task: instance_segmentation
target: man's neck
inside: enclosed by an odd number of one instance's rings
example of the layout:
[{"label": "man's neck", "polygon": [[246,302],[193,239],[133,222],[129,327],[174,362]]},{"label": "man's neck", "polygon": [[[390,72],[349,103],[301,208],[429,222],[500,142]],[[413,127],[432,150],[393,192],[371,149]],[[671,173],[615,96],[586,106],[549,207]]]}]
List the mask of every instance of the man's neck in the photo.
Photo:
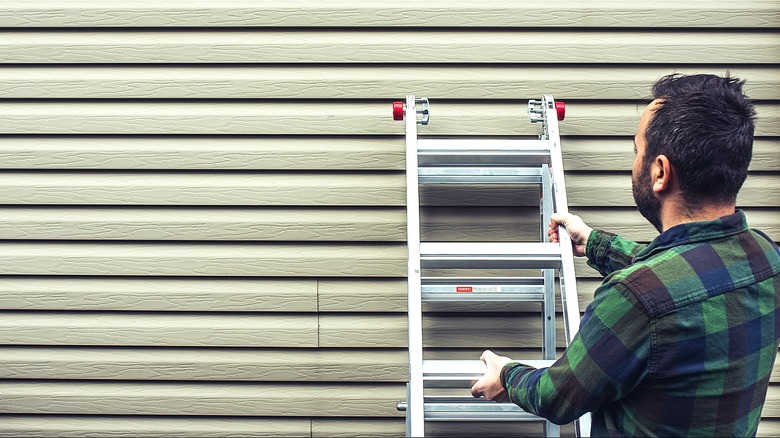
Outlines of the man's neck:
[{"label": "man's neck", "polygon": [[694,209],[687,208],[684,202],[680,197],[662,202],[661,211],[661,216],[663,232],[677,225],[690,222],[715,220],[721,217],[735,213],[736,208],[736,204],[703,204]]}]

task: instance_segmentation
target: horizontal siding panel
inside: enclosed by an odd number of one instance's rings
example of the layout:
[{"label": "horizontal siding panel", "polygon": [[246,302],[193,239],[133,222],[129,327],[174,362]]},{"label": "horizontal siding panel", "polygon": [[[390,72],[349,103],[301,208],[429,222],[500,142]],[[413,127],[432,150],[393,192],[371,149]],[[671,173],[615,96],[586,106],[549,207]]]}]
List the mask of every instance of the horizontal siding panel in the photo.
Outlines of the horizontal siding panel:
[{"label": "horizontal siding panel", "polygon": [[357,279],[353,280],[345,279],[319,279],[318,284],[318,311],[323,312],[407,312],[407,283],[405,279],[368,280]]},{"label": "horizontal siding panel", "polygon": [[[25,137],[18,136],[4,138],[0,156],[0,169],[32,169],[67,170],[83,169],[118,170],[286,170],[388,170],[403,171],[405,166],[404,151],[405,145],[402,138],[392,137],[293,138],[177,137]],[[634,159],[632,136],[594,138],[564,136],[562,140],[564,169],[568,171],[614,171],[630,169]],[[752,171],[780,170],[780,140],[761,138],[754,140]]]},{"label": "horizontal siding panel", "polygon": [[775,437],[780,436],[780,422],[776,419],[763,417],[758,427],[757,437]]},{"label": "horizontal siding panel", "polygon": [[0,239],[83,240],[120,240],[261,241],[406,241],[406,213],[404,207],[375,209],[343,209],[321,208],[314,209],[272,208],[255,209],[243,208],[148,208],[132,207],[110,208],[82,207],[65,209],[40,207],[22,208],[0,208]]},{"label": "horizontal siding panel", "polygon": [[[406,212],[400,208],[386,209],[267,209],[257,210],[229,208],[219,209],[117,207],[113,208],[83,207],[58,208],[33,206],[29,207],[0,208],[0,239],[17,240],[76,240],[239,241],[354,241],[406,241]],[[421,211],[421,232],[424,241],[533,241],[538,239],[540,228],[537,207],[424,207]],[[610,231],[638,241],[650,241],[658,234],[632,205],[618,208],[576,208],[572,210],[592,226]],[[780,224],[777,220],[778,211],[772,209],[748,208],[746,212],[750,224],[772,236],[780,235]]]},{"label": "horizontal siding panel", "polygon": [[408,322],[406,314],[374,314],[370,315],[360,314],[330,314],[320,313],[319,318],[319,348],[400,348],[408,346]]},{"label": "horizontal siding panel", "polygon": [[[406,241],[406,212],[400,208],[386,209],[317,209],[267,208],[262,210],[229,208],[219,209],[118,207],[114,208],[82,207],[59,208],[27,207],[0,208],[0,239],[15,240],[122,240],[193,241],[343,241]],[[423,241],[533,241],[539,238],[540,226],[537,207],[424,207],[421,211]],[[650,241],[658,234],[633,206],[615,208],[580,208],[571,210],[590,225],[613,232],[638,241]],[[777,220],[778,211],[772,209],[747,208],[746,213],[750,224],[772,236],[780,235],[780,225]]]},{"label": "horizontal siding panel", "polygon": [[309,174],[268,172],[264,173],[147,173],[143,172],[133,173],[110,172],[92,173],[50,172],[44,173],[27,172],[23,173],[0,173],[0,196],[5,204],[12,204],[165,205],[207,205],[320,206],[405,206],[405,180],[403,174],[331,173],[313,173]]},{"label": "horizontal siding panel", "polygon": [[262,278],[246,279],[214,278],[205,279],[124,277],[114,278],[54,277],[5,277],[0,282],[0,310],[83,310],[195,312],[202,311],[219,312],[223,311],[246,312],[317,312],[318,285],[316,279],[266,279]]},{"label": "horizontal siding panel", "polygon": [[[233,102],[229,103],[201,102],[49,102],[0,103],[0,134],[210,134],[353,135],[404,135],[404,124],[392,120],[390,102],[312,103]],[[538,135],[539,125],[527,123],[527,102],[474,104],[439,102],[431,99],[431,124],[420,128],[419,135]],[[643,107],[633,102],[604,103],[570,102],[567,106],[567,117],[560,127],[562,135],[619,136],[634,136]],[[758,119],[756,127],[756,136],[780,136],[780,104],[761,103],[757,105]]]},{"label": "horizontal siding panel", "polygon": [[6,32],[0,43],[0,58],[9,63],[330,63],[549,63],[552,58],[569,64],[592,63],[772,64],[776,62],[780,35],[773,32],[741,32],[737,39],[732,32],[717,31],[665,32],[628,31],[600,32],[576,31],[530,31],[500,32],[479,30],[470,32],[442,31],[399,32],[354,30],[237,31],[199,31],[151,31],[71,32],[53,31],[31,32]]},{"label": "horizontal siding panel", "polygon": [[0,169],[60,169],[64,170],[85,169],[211,170],[222,169],[245,170],[397,170],[404,171],[404,140],[397,137],[343,137],[339,138],[315,137],[283,138],[207,137],[25,137],[4,137],[0,158]]},{"label": "horizontal siding panel", "polygon": [[326,66],[222,66],[217,67],[169,66],[72,66],[4,67],[0,76],[0,96],[16,99],[97,99],[152,99],[364,99],[399,99],[413,92],[431,98],[443,96],[450,99],[515,99],[551,93],[556,99],[644,99],[649,95],[650,85],[659,78],[672,72],[722,74],[727,70],[734,76],[747,80],[745,91],[754,99],[780,99],[780,76],[774,66],[758,67],[743,67],[730,62],[723,65],[703,67],[690,67],[682,64],[660,68],[656,67],[641,68],[618,66],[546,67],[493,65],[485,66],[401,66],[395,65],[342,67]]},{"label": "horizontal siding panel", "polygon": [[197,26],[220,27],[342,27],[346,26],[407,27],[411,26],[432,27],[606,27],[731,27],[780,27],[777,4],[753,0],[738,3],[719,1],[655,2],[648,4],[636,4],[614,1],[587,2],[566,1],[556,2],[555,8],[541,8],[532,4],[512,4],[494,0],[478,3],[461,0],[449,1],[446,5],[424,4],[408,1],[387,3],[374,0],[348,4],[323,4],[308,0],[297,0],[276,4],[257,0],[228,4],[217,3],[201,0],[190,0],[167,4],[148,0],[134,1],[132,7],[113,3],[92,5],[85,2],[69,3],[66,8],[60,2],[38,0],[34,1],[8,1],[0,15],[0,27],[182,27]]},{"label": "horizontal siding panel", "polygon": [[[271,172],[265,173],[210,173],[94,172],[87,173],[59,172],[0,172],[0,196],[6,205],[86,205],[191,206],[316,206],[320,207],[345,206],[366,206],[401,207],[405,205],[405,177],[403,173],[319,173],[301,174]],[[424,188],[421,195],[422,205],[453,206],[469,206],[538,205],[538,188],[510,186],[495,187],[435,184]],[[620,184],[620,178],[614,178]]]},{"label": "horizontal siding panel", "polygon": [[47,346],[43,347],[0,347],[1,358],[0,379],[44,379],[105,380],[222,381],[305,382],[405,382],[408,378],[408,359],[406,350],[384,351],[379,350],[251,349],[244,348],[238,349],[210,348],[205,349],[135,348],[67,348]]},{"label": "horizontal siding panel", "polygon": [[[245,208],[207,208],[107,207],[72,206],[66,209],[57,207],[19,206],[0,208],[0,239],[25,240],[154,240],[163,241],[178,240],[201,241],[225,240],[234,241],[406,241],[406,212],[404,208],[346,209],[318,208],[314,209],[272,208],[253,209]],[[462,241],[511,240],[529,240],[539,238],[538,208],[484,207],[447,208],[443,207],[424,207],[421,211],[423,240],[458,240]]]},{"label": "horizontal siding panel", "polygon": [[[404,135],[404,125],[391,119],[391,106],[388,102],[341,103],[273,103],[263,102],[225,103],[203,102],[184,103],[174,102],[46,102],[0,103],[0,133],[5,134],[275,134],[290,135]],[[441,135],[538,135],[540,127],[527,123],[527,103],[510,104],[476,105],[439,103],[431,102],[431,124],[420,129],[420,134]],[[567,108],[567,120],[560,130],[568,135],[633,135],[641,112],[636,104],[597,105],[591,104],[570,104]]]},{"label": "horizontal siding panel", "polygon": [[405,245],[350,245],[276,244],[171,244],[149,243],[128,244],[82,243],[53,244],[48,243],[0,243],[0,275],[91,275],[130,276],[134,275],[153,276],[296,276],[300,277],[315,276],[349,277],[364,276],[392,277],[406,275],[407,251]]},{"label": "horizontal siding panel", "polygon": [[[318,346],[317,319],[316,314],[292,316],[275,314],[239,315],[180,314],[166,315],[139,313],[128,314],[111,312],[91,313],[88,318],[81,314],[46,312],[4,312],[0,327],[0,343],[11,345],[94,346],[234,347],[303,348]],[[534,313],[500,316],[486,314],[452,317],[434,313],[424,316],[425,341],[428,346],[443,348],[492,346],[496,348],[530,348],[536,346],[541,338],[539,315]],[[319,348],[404,348],[407,344],[407,322],[406,313],[366,315],[357,314],[320,314],[319,319]],[[503,327],[494,327],[500,322],[505,323]]]},{"label": "horizontal siding panel", "polygon": [[225,315],[201,314],[183,314],[171,315],[148,313],[90,313],[86,315],[78,313],[32,312],[3,312],[0,322],[0,344],[29,345],[174,346],[225,347],[279,347],[298,348],[317,347],[317,314],[258,314],[254,315],[236,314]]},{"label": "horizontal siding panel", "polygon": [[770,385],[768,390],[765,404],[763,408],[762,414],[762,418],[776,418],[780,417],[780,386],[776,385]]},{"label": "horizontal siding panel", "polygon": [[327,416],[358,417],[400,417],[404,414],[397,412],[395,407],[399,400],[405,399],[405,385],[400,383],[394,384],[325,384],[319,385],[274,383],[242,384],[208,383],[193,384],[179,383],[134,383],[6,381],[0,383],[0,392],[3,396],[0,406],[0,413],[17,414],[153,415],[262,416],[274,417]]},{"label": "horizontal siding panel", "polygon": [[68,436],[121,438],[130,436],[148,438],[170,437],[217,438],[228,436],[257,437],[302,438],[311,436],[311,421],[307,418],[257,418],[247,417],[224,418],[148,417],[85,415],[0,415],[0,437],[9,438],[17,438],[21,436],[34,436],[43,437]]},{"label": "horizontal siding panel", "polygon": [[[0,173],[0,195],[7,205],[83,205],[254,206],[403,206],[405,202],[405,180],[403,174],[359,174],[351,173],[298,175],[286,174],[173,173],[169,174],[138,173],[78,173],[29,172],[25,173]],[[496,187],[439,184],[425,187],[420,197],[424,206],[527,206],[538,205],[538,191],[529,186],[519,187],[512,185]],[[590,174],[569,172],[565,177],[570,207],[630,207],[634,205],[631,189],[631,177],[629,173]],[[752,173],[748,177],[738,198],[738,205],[746,207],[773,207],[780,190],[779,176],[775,173]],[[594,186],[611,190],[593,190]]]}]

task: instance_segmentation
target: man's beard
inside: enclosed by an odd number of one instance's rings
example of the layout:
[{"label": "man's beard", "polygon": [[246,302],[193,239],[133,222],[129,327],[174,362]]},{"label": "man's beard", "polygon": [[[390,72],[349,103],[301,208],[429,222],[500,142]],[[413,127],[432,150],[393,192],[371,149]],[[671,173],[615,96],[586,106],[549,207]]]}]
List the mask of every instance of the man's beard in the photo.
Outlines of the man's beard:
[{"label": "man's beard", "polygon": [[651,188],[651,182],[649,166],[645,166],[636,179],[632,178],[632,191],[635,202],[640,213],[647,220],[656,228],[659,233],[663,231],[663,229],[660,215],[661,207],[659,200],[653,196]]}]

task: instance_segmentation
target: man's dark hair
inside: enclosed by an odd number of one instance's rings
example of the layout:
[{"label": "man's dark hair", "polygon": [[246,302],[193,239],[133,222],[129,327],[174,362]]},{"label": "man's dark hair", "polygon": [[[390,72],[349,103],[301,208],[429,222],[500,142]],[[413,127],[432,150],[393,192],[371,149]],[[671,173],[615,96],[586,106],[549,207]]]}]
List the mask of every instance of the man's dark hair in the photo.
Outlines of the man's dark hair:
[{"label": "man's dark hair", "polygon": [[704,204],[726,204],[735,202],[738,193],[747,176],[748,167],[752,154],[755,113],[753,102],[742,92],[743,81],[728,76],[724,77],[706,74],[688,75],[672,74],[659,79],[654,85],[652,91],[653,99],[660,99],[660,104],[656,108],[646,130],[645,168],[658,154],[666,155],[674,169],[677,183],[689,208]]}]

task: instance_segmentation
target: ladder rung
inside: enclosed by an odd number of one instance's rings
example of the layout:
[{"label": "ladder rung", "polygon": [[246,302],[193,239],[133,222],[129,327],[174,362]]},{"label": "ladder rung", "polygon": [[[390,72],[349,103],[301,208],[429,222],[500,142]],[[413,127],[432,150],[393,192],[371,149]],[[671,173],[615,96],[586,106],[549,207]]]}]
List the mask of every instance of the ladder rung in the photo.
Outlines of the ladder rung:
[{"label": "ladder rung", "polygon": [[420,246],[420,258],[422,268],[434,268],[451,269],[460,268],[483,269],[559,269],[561,264],[561,257],[559,243],[489,243],[467,242],[422,242]]},{"label": "ladder rung", "polygon": [[544,293],[545,289],[544,278],[539,277],[475,278],[445,277],[441,278],[422,278],[421,292],[423,302],[540,302],[544,300]]},{"label": "ladder rung", "polygon": [[[465,396],[426,396],[424,403],[425,419],[429,421],[544,421],[539,417],[528,413],[512,403],[497,403],[464,395]],[[428,388],[460,388],[465,391],[485,373],[486,365],[480,360],[424,360],[422,366],[424,386]],[[522,360],[523,363],[539,368],[551,365],[554,360]]]},{"label": "ladder rung", "polygon": [[424,406],[425,421],[466,421],[473,422],[496,421],[544,421],[544,419],[529,413],[512,403],[498,403],[481,399],[462,397],[425,397]]},{"label": "ladder rung", "polygon": [[420,166],[478,166],[482,165],[507,166],[539,166],[550,162],[550,142],[543,140],[506,140],[484,139],[418,139],[418,161]]},{"label": "ladder rung", "polygon": [[[424,360],[422,367],[424,387],[447,388],[469,388],[485,373],[486,367],[484,363],[480,360]],[[554,360],[518,360],[518,361],[536,368],[548,367],[554,363]]]},{"label": "ladder rung", "polygon": [[458,184],[462,183],[479,184],[542,184],[542,171],[541,167],[420,167],[418,170],[418,180],[420,184],[433,183],[447,183]]}]

